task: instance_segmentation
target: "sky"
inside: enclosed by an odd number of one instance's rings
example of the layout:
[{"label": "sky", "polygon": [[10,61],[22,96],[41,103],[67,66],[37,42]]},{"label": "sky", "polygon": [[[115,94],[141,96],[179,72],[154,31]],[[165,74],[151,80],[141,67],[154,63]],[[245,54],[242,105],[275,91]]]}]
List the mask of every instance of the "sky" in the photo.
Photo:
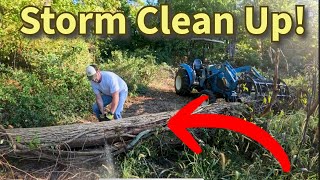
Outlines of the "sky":
[{"label": "sky", "polygon": [[148,1],[151,2],[152,2],[152,4],[158,3],[156,2],[159,0],[142,0],[146,5]]}]

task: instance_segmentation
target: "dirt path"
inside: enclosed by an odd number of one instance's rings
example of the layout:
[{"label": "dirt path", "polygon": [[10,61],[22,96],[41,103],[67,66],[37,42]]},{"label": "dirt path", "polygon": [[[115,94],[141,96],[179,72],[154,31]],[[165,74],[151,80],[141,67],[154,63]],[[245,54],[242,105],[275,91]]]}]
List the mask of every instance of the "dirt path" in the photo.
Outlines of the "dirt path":
[{"label": "dirt path", "polygon": [[177,110],[185,105],[194,98],[190,97],[183,97],[179,96],[175,93],[174,84],[174,76],[175,75],[171,74],[161,79],[156,79],[150,84],[148,89],[145,94],[134,97],[129,97],[125,105],[125,109],[123,113],[123,117],[127,117],[139,115],[144,114],[148,114],[168,111]]}]

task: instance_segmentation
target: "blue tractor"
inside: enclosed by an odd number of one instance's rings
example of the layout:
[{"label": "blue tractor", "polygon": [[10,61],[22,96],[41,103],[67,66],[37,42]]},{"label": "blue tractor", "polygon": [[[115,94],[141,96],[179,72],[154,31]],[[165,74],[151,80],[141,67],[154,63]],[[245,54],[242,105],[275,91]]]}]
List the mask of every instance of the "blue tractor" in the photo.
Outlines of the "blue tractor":
[{"label": "blue tractor", "polygon": [[[208,103],[215,103],[217,98],[223,98],[228,102],[240,101],[242,96],[254,100],[262,100],[263,98],[270,97],[273,91],[273,81],[262,76],[254,67],[248,66],[233,68],[229,62],[225,62],[217,65],[206,65],[202,63],[202,60],[196,57],[188,64],[184,63],[180,65],[175,77],[175,88],[176,94],[183,96],[188,96],[195,88],[201,95],[204,94],[209,96]],[[289,97],[289,90],[286,84],[282,80],[278,79],[277,85],[278,93],[278,98],[283,99]],[[206,44],[211,43],[225,43],[221,41],[203,38],[194,38],[190,40],[193,44],[199,42]],[[203,52],[202,59],[205,58],[204,51]]]}]

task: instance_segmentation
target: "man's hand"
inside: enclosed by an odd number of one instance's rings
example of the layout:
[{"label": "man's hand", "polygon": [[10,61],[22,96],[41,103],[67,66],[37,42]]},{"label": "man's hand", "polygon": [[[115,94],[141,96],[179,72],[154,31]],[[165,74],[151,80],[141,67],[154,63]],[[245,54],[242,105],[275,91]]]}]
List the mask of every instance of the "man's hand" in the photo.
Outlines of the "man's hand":
[{"label": "man's hand", "polygon": [[100,114],[100,119],[104,119],[106,116],[106,114],[104,113],[102,114]]},{"label": "man's hand", "polygon": [[110,112],[108,112],[105,117],[109,120],[112,120],[114,116],[114,114]]},{"label": "man's hand", "polygon": [[100,123],[102,121],[108,121],[113,120],[114,115],[110,112],[106,113],[100,114],[99,119]]}]

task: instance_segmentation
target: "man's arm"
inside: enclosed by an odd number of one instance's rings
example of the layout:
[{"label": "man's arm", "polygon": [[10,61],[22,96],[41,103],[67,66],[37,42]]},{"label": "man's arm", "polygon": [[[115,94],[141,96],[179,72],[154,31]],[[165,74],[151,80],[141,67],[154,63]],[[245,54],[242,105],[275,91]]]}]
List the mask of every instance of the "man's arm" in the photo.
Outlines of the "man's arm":
[{"label": "man's arm", "polygon": [[114,114],[118,105],[119,101],[119,91],[115,91],[117,92],[112,93],[112,99],[111,106],[111,110],[110,110],[112,114]]},{"label": "man's arm", "polygon": [[101,96],[100,93],[98,94],[96,94],[96,102],[101,113],[104,115],[105,113],[103,105],[103,101]]}]

